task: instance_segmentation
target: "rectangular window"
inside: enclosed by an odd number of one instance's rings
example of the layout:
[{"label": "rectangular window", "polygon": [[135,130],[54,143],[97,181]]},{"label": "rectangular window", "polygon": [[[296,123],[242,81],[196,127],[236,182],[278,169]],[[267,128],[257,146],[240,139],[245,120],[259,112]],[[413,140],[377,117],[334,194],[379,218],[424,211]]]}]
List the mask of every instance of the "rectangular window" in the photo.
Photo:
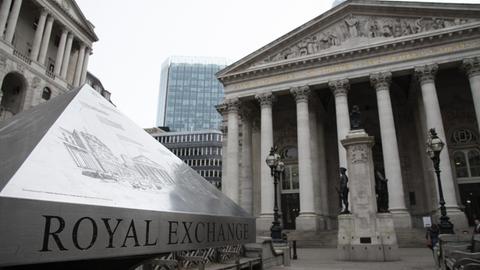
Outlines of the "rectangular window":
[{"label": "rectangular window", "polygon": [[416,205],[416,199],[415,192],[409,192],[409,197],[410,205],[412,206]]}]

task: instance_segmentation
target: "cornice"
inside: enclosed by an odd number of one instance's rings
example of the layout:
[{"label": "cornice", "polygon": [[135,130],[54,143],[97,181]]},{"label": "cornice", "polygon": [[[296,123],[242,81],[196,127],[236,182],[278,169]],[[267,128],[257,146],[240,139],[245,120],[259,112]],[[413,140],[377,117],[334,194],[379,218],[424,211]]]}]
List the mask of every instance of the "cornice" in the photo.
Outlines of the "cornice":
[{"label": "cornice", "polygon": [[218,79],[225,85],[273,75],[285,73],[292,70],[296,70],[327,66],[331,64],[388,53],[399,49],[403,50],[412,49],[433,45],[447,41],[459,41],[463,38],[467,39],[475,35],[480,36],[480,22],[475,22],[462,25],[406,36],[362,46],[330,52],[313,55],[280,61],[263,65],[259,65],[236,73],[228,74],[219,76]]},{"label": "cornice", "polygon": [[[53,14],[57,23],[70,27],[72,31],[75,30],[75,34],[77,39],[81,40],[90,46],[91,46],[92,42],[98,41],[98,38],[93,30],[87,25],[84,25],[71,16],[57,1],[36,0],[39,5],[43,8],[47,9],[51,15]],[[83,18],[85,24],[88,24],[89,22],[82,14]],[[75,8],[81,11],[75,3]],[[71,2],[74,3],[74,1]]]}]

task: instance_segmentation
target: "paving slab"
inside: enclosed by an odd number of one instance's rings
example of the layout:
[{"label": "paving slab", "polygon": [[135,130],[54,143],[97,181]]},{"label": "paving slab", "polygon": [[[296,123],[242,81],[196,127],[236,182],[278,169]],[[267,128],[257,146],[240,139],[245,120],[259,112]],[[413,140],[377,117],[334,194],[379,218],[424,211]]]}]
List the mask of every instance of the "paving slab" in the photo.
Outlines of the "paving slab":
[{"label": "paving slab", "polygon": [[297,250],[298,260],[292,260],[289,267],[280,266],[272,268],[272,270],[296,270],[303,269],[307,270],[311,269],[320,270],[384,270],[436,270],[431,250],[427,248],[400,248],[399,251],[400,260],[393,262],[355,262],[337,261],[337,250],[333,248],[305,248]]}]

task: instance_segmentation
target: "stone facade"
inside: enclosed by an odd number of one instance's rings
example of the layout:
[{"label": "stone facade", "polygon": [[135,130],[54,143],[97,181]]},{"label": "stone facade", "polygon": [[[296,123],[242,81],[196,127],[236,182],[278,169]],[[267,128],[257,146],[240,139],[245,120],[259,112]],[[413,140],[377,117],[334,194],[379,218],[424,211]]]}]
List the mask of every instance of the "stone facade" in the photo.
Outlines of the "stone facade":
[{"label": "stone facade", "polygon": [[0,120],[6,119],[19,112],[25,110],[82,84],[86,81],[89,56],[92,52],[92,43],[99,40],[93,30],[93,26],[84,16],[74,1],[66,0],[45,1],[41,0],[28,1],[16,0],[3,0],[0,6],[0,33],[6,33],[0,37],[0,78],[2,82],[0,94]]},{"label": "stone facade", "polygon": [[[216,75],[225,87],[225,107],[235,101],[236,109],[224,114],[227,130],[226,149],[235,144],[224,161],[224,185],[241,205],[253,210],[259,231],[268,231],[273,215],[273,182],[264,160],[271,146],[276,144],[285,154],[287,170],[280,189],[284,227],[305,231],[316,231],[336,227],[338,207],[338,167],[346,167],[347,155],[340,142],[350,130],[350,113],[353,105],[359,105],[361,127],[376,140],[372,150],[375,171],[388,178],[389,208],[396,228],[422,227],[421,216],[436,216],[438,207],[438,194],[430,160],[425,153],[425,142],[428,129],[434,127],[447,146],[441,155],[442,182],[448,213],[458,229],[464,228],[474,215],[480,215],[472,204],[480,202],[480,143],[479,139],[480,107],[480,4],[454,4],[351,0],[337,6],[226,68]],[[242,190],[243,181],[249,181],[245,175],[252,175],[251,191],[248,195],[234,192],[230,189]],[[243,108],[250,108],[250,118],[238,118]],[[252,132],[241,132],[240,126],[252,127]],[[252,163],[244,166],[246,160]]]}]

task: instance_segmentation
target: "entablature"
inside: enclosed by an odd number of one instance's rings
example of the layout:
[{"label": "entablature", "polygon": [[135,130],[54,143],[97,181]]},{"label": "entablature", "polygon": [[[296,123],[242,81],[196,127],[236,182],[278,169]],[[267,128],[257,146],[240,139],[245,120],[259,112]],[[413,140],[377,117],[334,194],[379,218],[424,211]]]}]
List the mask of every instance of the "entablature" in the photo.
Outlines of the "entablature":
[{"label": "entablature", "polygon": [[[349,77],[348,72],[353,76],[358,73],[358,69],[374,69],[379,66],[392,65],[404,68],[417,60],[421,61],[429,57],[475,50],[477,54],[480,53],[480,22],[474,22],[451,28],[418,34],[414,36],[404,37],[349,49],[295,59],[286,60],[262,66],[253,67],[242,72],[231,74],[227,77],[219,78],[225,86],[226,94],[234,92],[277,84],[281,82],[295,81],[303,77],[311,80],[313,76],[326,76],[333,77],[344,76]],[[448,56],[452,61],[456,57]]]}]

